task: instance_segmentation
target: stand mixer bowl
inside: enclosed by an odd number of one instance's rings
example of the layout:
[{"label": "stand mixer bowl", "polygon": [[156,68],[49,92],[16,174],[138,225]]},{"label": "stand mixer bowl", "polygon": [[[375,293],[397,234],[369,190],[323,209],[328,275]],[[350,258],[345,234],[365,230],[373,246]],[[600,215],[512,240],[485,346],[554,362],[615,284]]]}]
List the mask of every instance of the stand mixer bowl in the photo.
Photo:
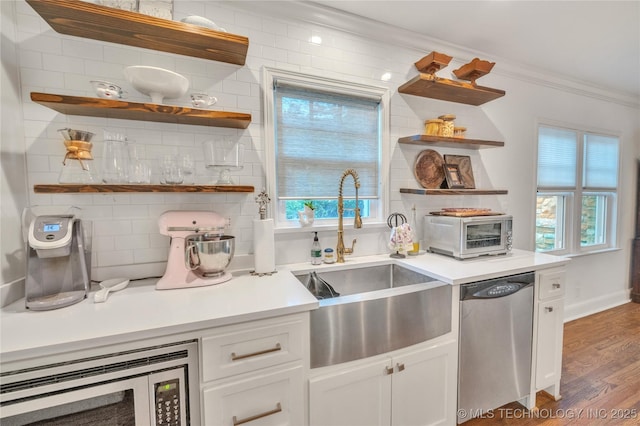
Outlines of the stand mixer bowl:
[{"label": "stand mixer bowl", "polygon": [[215,277],[223,275],[233,258],[235,249],[235,236],[221,235],[198,234],[186,237],[185,245],[186,249],[185,254],[185,267],[205,277]]}]

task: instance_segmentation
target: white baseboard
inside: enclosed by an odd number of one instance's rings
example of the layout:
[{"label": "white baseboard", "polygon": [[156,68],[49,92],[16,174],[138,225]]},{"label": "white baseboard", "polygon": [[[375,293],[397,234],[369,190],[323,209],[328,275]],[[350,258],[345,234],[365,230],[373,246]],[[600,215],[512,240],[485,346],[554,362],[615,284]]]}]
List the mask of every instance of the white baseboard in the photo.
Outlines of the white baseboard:
[{"label": "white baseboard", "polygon": [[564,321],[565,323],[583,317],[609,309],[631,301],[630,294],[631,289],[627,289],[588,300],[582,302],[569,305],[565,305],[565,314]]}]

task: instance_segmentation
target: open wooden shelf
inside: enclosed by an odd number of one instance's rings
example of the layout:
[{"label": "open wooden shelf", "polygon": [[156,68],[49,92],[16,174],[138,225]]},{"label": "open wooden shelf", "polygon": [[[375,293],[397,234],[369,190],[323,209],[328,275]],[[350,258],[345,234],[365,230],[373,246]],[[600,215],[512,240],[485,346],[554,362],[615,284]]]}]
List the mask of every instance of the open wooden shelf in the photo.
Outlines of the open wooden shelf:
[{"label": "open wooden shelf", "polygon": [[63,114],[146,121],[231,128],[246,129],[251,121],[251,114],[222,111],[203,110],[186,107],[163,105],[148,103],[139,103],[97,98],[72,96],[32,92],[30,97],[33,101]]},{"label": "open wooden shelf", "polygon": [[422,195],[501,195],[508,194],[508,190],[493,190],[471,189],[426,189],[422,188],[418,189],[410,188],[400,188],[400,193]]},{"label": "open wooden shelf", "polygon": [[141,184],[36,184],[34,187],[34,193],[50,193],[54,194],[59,193],[147,193],[151,192],[158,193],[254,193],[254,186],[230,185],[163,185]]},{"label": "open wooden shelf", "polygon": [[494,147],[503,147],[505,142],[473,139],[425,135],[414,135],[400,138],[397,141],[402,144],[423,145],[429,145],[433,146],[454,148],[475,149]]},{"label": "open wooden shelf", "polygon": [[249,41],[247,37],[221,32],[195,25],[149,16],[144,14],[117,9],[77,0],[25,0],[58,33],[183,55],[240,65],[245,64]]},{"label": "open wooden shelf", "polygon": [[502,90],[479,86],[467,82],[457,81],[441,78],[431,74],[420,73],[419,75],[398,88],[398,92],[418,96],[435,99],[477,106],[504,96],[506,92]]}]

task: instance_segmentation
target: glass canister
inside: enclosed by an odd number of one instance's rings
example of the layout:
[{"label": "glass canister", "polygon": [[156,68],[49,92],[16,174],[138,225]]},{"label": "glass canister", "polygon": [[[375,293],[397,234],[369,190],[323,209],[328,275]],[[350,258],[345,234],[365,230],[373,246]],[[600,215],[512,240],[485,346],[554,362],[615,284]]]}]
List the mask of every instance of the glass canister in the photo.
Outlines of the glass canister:
[{"label": "glass canister", "polygon": [[334,263],[335,263],[336,260],[334,256],[334,250],[331,248],[325,248],[324,251],[324,262],[329,264]]},{"label": "glass canister", "polygon": [[455,120],[456,116],[452,114],[448,114],[437,117],[443,121],[442,125],[440,129],[440,136],[449,137],[453,137],[454,135]]},{"label": "glass canister", "polygon": [[442,119],[430,119],[425,121],[425,134],[427,135],[434,136],[438,136],[440,133],[440,129],[442,125],[443,121]]},{"label": "glass canister", "polygon": [[457,138],[465,138],[466,134],[466,127],[454,127],[454,134],[453,136]]},{"label": "glass canister", "polygon": [[128,183],[129,164],[129,154],[127,138],[123,134],[109,132],[105,131],[104,136],[104,143],[102,163],[102,182],[107,184]]}]

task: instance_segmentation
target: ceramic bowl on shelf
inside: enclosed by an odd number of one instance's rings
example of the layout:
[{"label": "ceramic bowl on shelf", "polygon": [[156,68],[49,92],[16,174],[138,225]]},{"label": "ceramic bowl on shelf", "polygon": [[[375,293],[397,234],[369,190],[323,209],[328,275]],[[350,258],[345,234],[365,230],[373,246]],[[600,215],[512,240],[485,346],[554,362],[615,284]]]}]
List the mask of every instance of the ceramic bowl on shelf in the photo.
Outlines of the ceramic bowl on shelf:
[{"label": "ceramic bowl on shelf", "polygon": [[124,69],[125,78],[140,93],[150,96],[153,103],[162,104],[165,98],[170,99],[178,98],[184,95],[187,91],[189,87],[189,82],[187,78],[179,74],[172,71],[156,67],[148,66],[130,66]]},{"label": "ceramic bowl on shelf", "polygon": [[217,97],[209,95],[205,93],[193,93],[189,96],[191,97],[192,105],[196,108],[207,108],[213,105],[217,102]]},{"label": "ceramic bowl on shelf", "polygon": [[90,82],[94,88],[97,96],[104,99],[122,99],[126,97],[126,92],[119,86],[113,83],[107,81],[97,80],[92,80]]},{"label": "ceramic bowl on shelf", "polygon": [[192,15],[185,18],[181,19],[181,22],[199,26],[222,32],[226,32],[225,28],[220,27],[214,22],[206,18],[196,15]]}]

